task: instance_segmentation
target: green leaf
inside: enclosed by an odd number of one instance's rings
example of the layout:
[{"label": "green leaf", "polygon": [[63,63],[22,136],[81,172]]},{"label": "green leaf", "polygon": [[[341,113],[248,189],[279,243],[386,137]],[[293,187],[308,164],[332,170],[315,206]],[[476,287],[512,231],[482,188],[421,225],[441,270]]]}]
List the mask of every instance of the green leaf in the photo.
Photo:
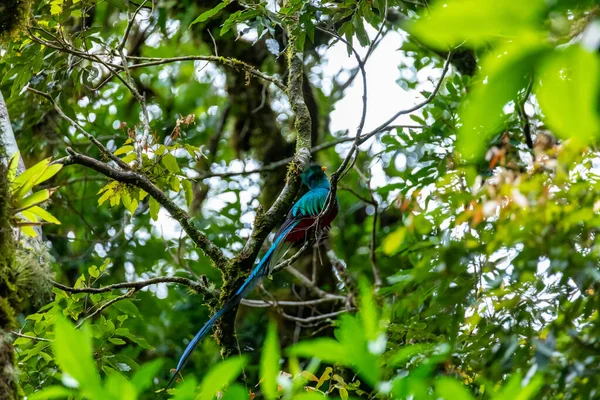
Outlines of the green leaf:
[{"label": "green leaf", "polygon": [[122,159],[123,162],[127,163],[131,162],[135,160],[137,156],[136,153],[133,152],[128,154],[124,157]]},{"label": "green leaf", "polygon": [[156,221],[158,220],[158,216],[160,209],[160,204],[152,197],[150,197],[149,201],[150,215],[153,220]]},{"label": "green leaf", "polygon": [[177,177],[173,176],[172,175],[169,179],[169,184],[171,188],[171,190],[175,192],[179,192],[181,188],[179,179]]},{"label": "green leaf", "polygon": [[125,341],[119,338],[111,337],[113,338],[109,338],[108,341],[116,345],[125,345],[126,343]]},{"label": "green leaf", "polygon": [[414,344],[406,345],[402,347],[393,354],[388,362],[388,366],[393,367],[402,367],[408,361],[412,358],[418,355],[425,355],[431,351],[432,351],[438,346],[434,343],[429,344],[425,343]]},{"label": "green leaf", "polygon": [[94,265],[90,267],[89,266],[88,271],[89,275],[94,278],[98,278],[100,274],[100,272],[97,266]]},{"label": "green leaf", "polygon": [[475,398],[471,393],[465,386],[455,379],[448,377],[442,377],[436,380],[435,385],[436,395],[443,399],[448,400],[471,400]]},{"label": "green leaf", "polygon": [[124,146],[123,146],[115,151],[114,154],[116,156],[134,151],[134,146],[128,145]]},{"label": "green leaf", "polygon": [[38,206],[34,206],[28,209],[29,212],[34,214],[44,221],[56,224],[61,224],[61,223],[58,219],[48,212],[42,208]]},{"label": "green leaf", "polygon": [[83,329],[78,330],[65,318],[59,314],[54,325],[55,338],[51,344],[56,362],[63,372],[67,373],[79,383],[79,387],[83,389],[87,392],[95,392],[101,387],[100,380],[92,354],[91,334],[85,325]]},{"label": "green leaf", "polygon": [[503,110],[504,106],[509,102],[517,99],[518,93],[527,86],[532,75],[536,62],[548,48],[535,35],[526,43],[524,38],[520,43],[512,43],[498,48],[486,56],[482,63],[482,67],[477,81],[474,85],[467,99],[463,104],[460,113],[462,124],[457,136],[457,148],[468,161],[484,156],[490,137],[504,129],[503,124],[506,117]]},{"label": "green leaf", "polygon": [[524,36],[541,29],[541,14],[544,10],[545,4],[544,0],[532,0],[524,2],[511,0],[455,0],[433,2],[433,6],[424,8],[419,18],[409,31],[430,46],[446,50],[450,47],[458,46],[466,42],[467,46],[481,46],[495,40],[519,40]]},{"label": "green leaf", "polygon": [[27,396],[28,400],[47,400],[63,398],[67,398],[73,395],[73,391],[63,386],[50,386],[45,388],[38,392],[31,394],[33,395]]},{"label": "green leaf", "polygon": [[194,198],[192,183],[185,179],[181,181],[181,184],[184,191],[186,202],[188,208],[191,207],[193,202]]},{"label": "green leaf", "polygon": [[7,182],[11,182],[15,179],[18,168],[18,166],[20,158],[20,152],[18,151],[11,156],[7,168]]},{"label": "green leaf", "polygon": [[214,366],[204,377],[200,386],[200,394],[198,397],[199,400],[213,400],[217,393],[236,379],[240,374],[247,361],[247,357],[232,357],[225,360]]},{"label": "green leaf", "polygon": [[352,356],[349,354],[341,343],[333,339],[324,337],[312,340],[300,342],[296,344],[288,350],[289,354],[307,358],[316,358],[328,363],[340,363],[347,365],[352,363]]},{"label": "green leaf", "polygon": [[126,314],[136,318],[143,319],[143,318],[136,305],[130,300],[125,299],[114,303],[114,307]]},{"label": "green leaf", "polygon": [[226,33],[233,27],[240,16],[242,12],[243,11],[236,11],[235,13],[231,14],[223,24],[223,25],[220,31],[220,36],[222,36]]},{"label": "green leaf", "polygon": [[232,384],[226,391],[224,395],[220,400],[248,400],[249,396],[248,390],[242,386],[238,384]]},{"label": "green leaf", "polygon": [[63,10],[63,6],[64,0],[52,0],[50,3],[50,14],[52,15],[56,15],[61,14]]},{"label": "green leaf", "polygon": [[295,41],[295,46],[297,51],[301,52],[304,50],[304,46],[306,38],[306,34],[303,32],[299,34],[298,34]]},{"label": "green leaf", "polygon": [[407,229],[406,227],[400,227],[386,237],[383,241],[383,250],[386,255],[391,255],[395,254],[402,245],[404,241],[406,235]]},{"label": "green leaf", "polygon": [[114,193],[112,189],[107,189],[98,200],[98,205],[101,205],[112,196],[114,195]]},{"label": "green leaf", "polygon": [[113,370],[107,374],[108,378],[106,382],[106,390],[108,396],[113,399],[126,400],[137,400],[137,393],[136,389],[131,382],[126,379],[122,374],[118,372]]},{"label": "green leaf", "polygon": [[176,159],[171,153],[166,153],[163,157],[161,161],[162,164],[166,167],[168,171],[174,174],[181,172]]},{"label": "green leaf", "polygon": [[267,399],[276,399],[278,394],[277,383],[277,378],[279,374],[280,368],[279,362],[281,357],[280,350],[279,340],[277,332],[277,327],[274,322],[270,322],[262,352],[260,366],[261,385],[261,390]]},{"label": "green leaf", "polygon": [[163,365],[163,360],[157,359],[159,360],[154,360],[141,366],[132,377],[131,382],[138,390],[139,393],[141,393],[148,388],[152,387],[153,381],[162,367]]},{"label": "green leaf", "polygon": [[578,44],[563,50],[558,50],[551,54],[541,66],[540,75],[540,80],[536,86],[535,91],[543,113],[545,121],[557,136],[564,138],[576,138],[584,144],[594,141],[600,134],[599,100],[598,95],[600,88],[600,58],[597,52],[588,52]]},{"label": "green leaf", "polygon": [[359,281],[360,296],[359,299],[359,316],[362,321],[367,340],[376,340],[378,337],[380,332],[379,325],[379,317],[376,304],[375,303],[373,297],[372,289],[367,279],[362,276]]},{"label": "green leaf", "polygon": [[358,14],[354,14],[352,21],[354,27],[356,32],[356,36],[361,46],[365,47],[369,45],[370,41],[367,33],[365,28],[363,18]]},{"label": "green leaf", "polygon": [[11,190],[13,194],[13,198],[20,198],[27,194],[35,184],[45,171],[50,161],[50,158],[46,158],[36,164],[30,168],[24,171],[12,181],[11,186]]},{"label": "green leaf", "polygon": [[305,392],[307,393],[302,393],[293,397],[294,400],[324,400],[331,399],[326,395],[321,393],[315,392]]},{"label": "green leaf", "polygon": [[40,177],[36,180],[35,185],[42,183],[48,180],[58,173],[63,167],[63,164],[55,164],[47,167]]},{"label": "green leaf", "polygon": [[190,25],[190,27],[195,24],[207,21],[210,18],[214,16],[221,10],[226,7],[229,3],[229,0],[224,0],[215,7],[199,15]]},{"label": "green leaf", "polygon": [[131,193],[127,192],[124,192],[121,197],[124,207],[132,214],[134,214],[137,209],[138,205],[138,203],[137,199],[133,198],[132,199]]},{"label": "green leaf", "polygon": [[522,376],[518,373],[513,375],[500,391],[498,391],[492,399],[495,400],[511,399],[518,400],[529,400],[539,391],[543,383],[543,378],[539,375],[533,377],[529,382],[527,386],[522,387]]},{"label": "green leaf", "polygon": [[40,204],[49,199],[50,193],[48,189],[44,189],[30,195],[23,199],[18,202],[15,207],[20,210],[23,209],[27,209],[33,206]]}]

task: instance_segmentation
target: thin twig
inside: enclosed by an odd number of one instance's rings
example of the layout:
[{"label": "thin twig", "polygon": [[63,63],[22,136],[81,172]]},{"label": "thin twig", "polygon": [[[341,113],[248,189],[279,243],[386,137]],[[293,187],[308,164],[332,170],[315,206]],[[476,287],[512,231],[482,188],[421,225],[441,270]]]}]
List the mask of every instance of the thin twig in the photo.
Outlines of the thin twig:
[{"label": "thin twig", "polygon": [[40,337],[32,336],[20,333],[16,331],[11,331],[11,335],[12,334],[21,338],[31,339],[32,340],[46,342],[52,342],[52,340]]},{"label": "thin twig", "polygon": [[518,110],[521,121],[522,128],[525,136],[525,140],[528,148],[531,150],[533,149],[533,142],[531,134],[531,125],[527,114],[525,110],[525,105],[528,100],[530,96],[533,84],[533,80],[534,79],[530,78],[528,85],[523,95],[522,99],[518,103]]},{"label": "thin twig", "polygon": [[228,258],[223,253],[209,238],[194,226],[191,217],[163,192],[144,174],[134,171],[120,171],[107,164],[95,159],[76,152],[72,148],[67,148],[67,152],[71,155],[65,160],[65,164],[77,164],[85,166],[103,174],[108,177],[122,183],[133,185],[144,190],[166,209],[174,219],[178,221],[186,233],[203,252],[214,262],[216,267],[222,270],[228,262]]},{"label": "thin twig", "polygon": [[[249,175],[257,173],[262,173],[276,170],[284,166],[293,160],[293,157],[289,157],[266,165],[265,166],[238,172],[209,172],[202,174],[197,178],[193,178],[193,180],[201,180],[213,177],[227,178],[230,177],[244,175]],[[311,155],[337,145],[354,141],[355,137],[348,137],[344,137],[327,142],[315,146],[310,149]],[[390,130],[407,128],[408,129],[426,129],[430,127],[424,125],[391,125],[375,133],[382,133]],[[369,132],[369,136],[365,135],[358,142],[362,144],[374,135]]]},{"label": "thin twig", "polygon": [[100,313],[111,305],[117,302],[125,299],[132,296],[138,289],[132,288],[128,292],[124,294],[114,298],[106,302],[99,307],[91,314],[83,318],[76,326],[77,329],[80,328],[85,321],[92,318]]},{"label": "thin twig", "polygon": [[53,107],[59,115],[62,118],[68,122],[87,138],[98,148],[105,157],[109,158],[114,161],[117,165],[123,169],[128,170],[131,168],[119,158],[113,154],[92,135],[88,132],[80,125],[69,117],[63,111],[49,94],[44,92],[39,91],[30,87],[27,87],[27,91],[28,90],[47,99],[51,103]]},{"label": "thin twig", "polygon": [[376,289],[381,288],[382,282],[379,270],[377,266],[376,250],[377,244],[376,240],[377,236],[377,228],[378,214],[379,204],[375,198],[373,191],[371,187],[371,177],[367,178],[355,164],[354,168],[358,175],[366,182],[367,186],[370,196],[370,203],[374,208],[372,228],[370,248],[370,260],[371,262],[374,280],[374,288]]},{"label": "thin twig", "polygon": [[293,316],[283,313],[282,315],[287,319],[300,323],[304,323],[306,324],[333,318],[337,316],[348,312],[354,310],[352,309],[348,310],[344,309],[345,310],[341,310],[326,314],[319,315],[311,317],[301,318]]},{"label": "thin twig", "polygon": [[200,60],[213,62],[228,66],[234,69],[241,69],[253,76],[272,83],[284,92],[287,92],[287,86],[275,77],[266,74],[254,67],[246,63],[239,60],[218,56],[203,56],[195,55],[193,56],[184,56],[168,58],[158,58],[146,57],[128,56],[127,59],[138,61],[146,61],[140,63],[131,65],[129,68],[134,69],[160,65],[177,62],[186,61],[195,61]]},{"label": "thin twig", "polygon": [[316,295],[322,298],[345,300],[346,298],[345,296],[335,295],[328,293],[321,289],[312,282],[298,270],[290,266],[288,266],[285,270],[297,279],[305,286],[310,290]]},{"label": "thin twig", "polygon": [[133,15],[131,16],[130,17],[129,6],[127,11],[128,17],[128,23],[125,30],[122,40],[120,44],[117,48],[117,51],[121,52],[124,48],[126,44],[130,31],[136,18],[138,14],[145,5],[146,4],[148,0],[144,0],[135,11]]},{"label": "thin twig", "polygon": [[320,304],[328,302],[343,301],[344,298],[331,297],[322,298],[309,300],[299,301],[292,301],[276,300],[272,301],[254,300],[246,299],[242,300],[241,304],[251,307],[258,308],[264,308],[281,306],[284,307],[298,307],[314,305]]},{"label": "thin twig", "polygon": [[208,288],[206,284],[200,281],[194,281],[187,278],[174,276],[170,277],[164,276],[166,277],[156,277],[145,280],[132,282],[124,282],[113,284],[98,288],[86,287],[76,288],[64,285],[55,281],[51,281],[52,285],[57,288],[70,293],[103,293],[121,289],[132,289],[140,290],[148,286],[161,283],[174,283],[186,286],[199,293],[206,294],[213,294],[212,290]]}]

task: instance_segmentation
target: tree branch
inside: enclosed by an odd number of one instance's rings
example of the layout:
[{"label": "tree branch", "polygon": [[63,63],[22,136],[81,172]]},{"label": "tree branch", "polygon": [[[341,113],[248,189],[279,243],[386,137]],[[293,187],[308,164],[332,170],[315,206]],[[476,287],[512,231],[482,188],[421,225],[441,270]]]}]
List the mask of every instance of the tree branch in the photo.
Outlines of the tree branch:
[{"label": "tree branch", "polygon": [[[193,179],[201,180],[213,177],[227,178],[234,176],[247,175],[277,170],[278,169],[286,165],[294,159],[294,157],[289,157],[255,169],[238,172],[208,172],[200,175],[200,177]],[[311,147],[310,151],[313,155],[318,152],[335,146],[341,144],[354,141],[355,137],[343,137]],[[385,132],[394,129],[426,129],[430,127],[424,125],[391,125],[374,133],[376,134]],[[360,145],[373,136],[374,134],[370,133],[368,135],[363,135],[359,141]]]},{"label": "tree branch", "polygon": [[71,155],[65,160],[65,164],[77,164],[85,166],[103,174],[108,177],[122,183],[133,185],[144,190],[166,209],[174,219],[178,221],[186,233],[203,252],[207,256],[212,260],[218,269],[223,270],[229,261],[222,251],[209,240],[207,236],[193,226],[192,219],[184,210],[179,207],[145,175],[134,171],[121,171],[114,168],[107,164],[82,154],[75,152],[72,148],[67,148],[67,152]]},{"label": "tree branch", "polygon": [[83,318],[76,326],[77,330],[81,327],[85,321],[92,318],[100,313],[111,305],[119,301],[127,298],[133,296],[138,289],[133,288],[124,294],[114,298],[106,302],[99,307],[91,314]]},{"label": "tree branch", "polygon": [[285,84],[278,79],[262,72],[256,68],[242,61],[236,59],[219,56],[211,56],[192,55],[188,56],[184,56],[168,58],[137,57],[131,56],[127,56],[128,60],[139,61],[147,61],[140,63],[131,65],[128,69],[134,69],[160,65],[177,62],[186,61],[204,61],[213,62],[227,66],[237,70],[241,69],[251,75],[273,84],[281,90],[285,92],[288,90]]},{"label": "tree branch", "polygon": [[277,306],[288,307],[298,307],[314,305],[320,304],[328,302],[343,301],[345,298],[329,297],[316,299],[300,301],[292,301],[276,300],[272,301],[254,300],[246,299],[242,300],[241,304],[249,307],[260,308],[279,307]]},{"label": "tree branch", "polygon": [[91,134],[75,121],[68,117],[49,94],[44,92],[39,91],[30,87],[27,87],[27,91],[28,90],[34,93],[47,99],[52,105],[55,110],[59,115],[62,118],[72,125],[74,127],[95,145],[100,151],[102,155],[112,160],[120,167],[125,170],[129,170],[130,169],[129,165],[128,165],[119,158],[113,154],[101,143]]},{"label": "tree branch", "polygon": [[58,282],[52,281],[52,285],[57,288],[70,293],[103,293],[121,289],[133,289],[140,290],[145,287],[155,284],[162,283],[174,283],[186,286],[195,291],[204,295],[214,296],[215,292],[209,288],[206,282],[194,281],[187,278],[174,276],[170,277],[164,276],[166,277],[157,277],[141,281],[129,282],[124,282],[113,284],[98,288],[88,287],[76,288],[64,285]]}]

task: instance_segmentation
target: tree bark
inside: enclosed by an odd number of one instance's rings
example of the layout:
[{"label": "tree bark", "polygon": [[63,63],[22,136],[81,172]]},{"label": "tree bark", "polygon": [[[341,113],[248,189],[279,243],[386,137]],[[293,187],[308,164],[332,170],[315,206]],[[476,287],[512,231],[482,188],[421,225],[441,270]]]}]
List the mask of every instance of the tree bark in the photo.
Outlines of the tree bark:
[{"label": "tree bark", "polygon": [[[15,244],[12,228],[10,224],[10,206],[6,168],[5,163],[0,163],[0,377],[0,399],[17,399],[17,378],[15,362],[15,356],[10,331],[15,328],[16,323],[14,306],[16,293],[14,292],[12,279],[15,256]],[[16,146],[5,103],[0,92],[0,153],[3,159],[10,150],[14,151]]]},{"label": "tree bark", "polygon": [[[4,98],[0,92],[0,278],[0,400],[18,398],[17,373],[11,331],[17,328],[16,323],[16,316],[22,312],[33,312],[50,300],[52,287],[50,280],[52,276],[52,272],[49,262],[50,258],[48,250],[41,239],[41,229],[37,228],[38,234],[37,238],[23,238],[23,249],[17,249],[14,230],[11,225],[12,212],[10,202],[9,183],[7,179],[7,163],[11,156],[19,151],[12,128]],[[17,172],[21,172],[26,169],[20,157]],[[28,273],[22,273],[26,268]]]}]

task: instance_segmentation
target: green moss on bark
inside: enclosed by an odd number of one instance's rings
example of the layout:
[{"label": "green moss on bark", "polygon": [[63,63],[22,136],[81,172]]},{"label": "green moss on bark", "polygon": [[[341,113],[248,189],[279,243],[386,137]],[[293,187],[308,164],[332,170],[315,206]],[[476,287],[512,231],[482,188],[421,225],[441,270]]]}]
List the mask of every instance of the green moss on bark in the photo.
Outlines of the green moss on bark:
[{"label": "green moss on bark", "polygon": [[17,381],[14,354],[10,338],[10,330],[14,329],[16,324],[15,317],[14,302],[19,303],[17,288],[12,279],[11,273],[15,258],[15,245],[10,220],[8,184],[6,180],[6,168],[0,163],[0,376],[0,399],[12,399],[17,397]]},{"label": "green moss on bark", "polygon": [[0,3],[0,42],[7,41],[15,38],[20,32],[24,31],[28,23],[30,11],[32,6],[33,0],[3,0]]}]

